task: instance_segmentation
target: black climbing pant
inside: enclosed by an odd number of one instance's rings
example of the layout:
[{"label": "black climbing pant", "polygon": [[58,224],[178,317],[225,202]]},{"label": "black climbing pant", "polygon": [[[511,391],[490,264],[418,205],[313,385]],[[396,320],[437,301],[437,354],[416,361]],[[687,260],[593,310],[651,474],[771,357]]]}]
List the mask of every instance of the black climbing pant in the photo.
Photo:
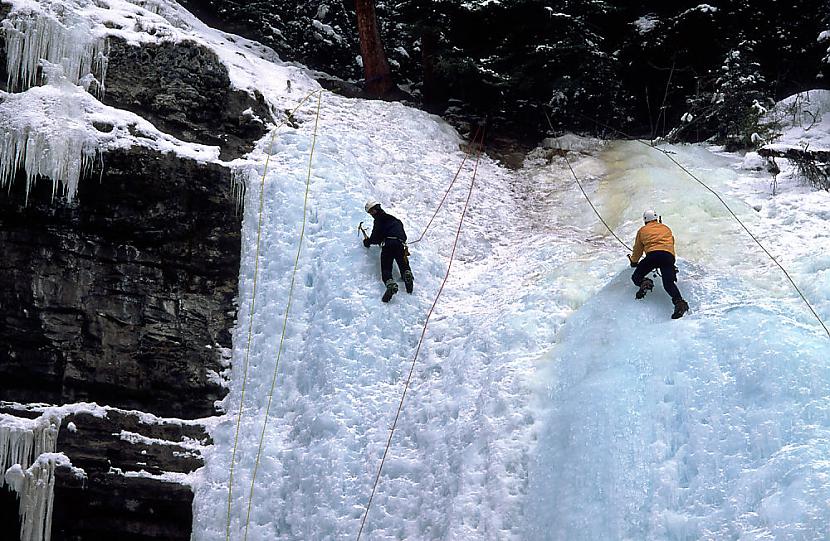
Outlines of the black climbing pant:
[{"label": "black climbing pant", "polygon": [[636,286],[640,286],[642,280],[648,273],[655,269],[659,269],[661,274],[663,288],[675,302],[683,297],[675,284],[676,280],[675,256],[668,251],[657,250],[648,253],[638,264],[632,276],[632,280]]},{"label": "black climbing pant", "polygon": [[381,266],[381,275],[383,283],[392,278],[392,267],[393,261],[397,263],[398,268],[402,276],[406,271],[410,271],[410,267],[404,252],[404,245],[399,239],[386,239],[382,247],[380,256]]}]

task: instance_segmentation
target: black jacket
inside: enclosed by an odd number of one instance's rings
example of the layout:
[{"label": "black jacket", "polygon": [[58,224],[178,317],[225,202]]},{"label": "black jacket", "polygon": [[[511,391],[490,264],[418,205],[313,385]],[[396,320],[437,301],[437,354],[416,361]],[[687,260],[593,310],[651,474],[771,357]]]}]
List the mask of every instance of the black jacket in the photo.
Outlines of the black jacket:
[{"label": "black jacket", "polygon": [[372,232],[369,238],[369,244],[380,244],[388,238],[393,237],[398,239],[403,242],[407,239],[402,222],[400,220],[381,209],[373,216],[374,222]]}]

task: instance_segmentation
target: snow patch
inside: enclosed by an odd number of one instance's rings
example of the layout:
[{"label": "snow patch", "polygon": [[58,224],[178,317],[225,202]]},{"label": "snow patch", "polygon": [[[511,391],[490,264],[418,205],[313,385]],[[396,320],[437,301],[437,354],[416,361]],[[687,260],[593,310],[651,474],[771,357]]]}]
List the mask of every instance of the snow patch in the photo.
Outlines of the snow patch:
[{"label": "snow patch", "polygon": [[743,161],[741,162],[740,167],[742,170],[759,171],[767,169],[767,160],[761,156],[756,152],[747,152],[744,157]]},{"label": "snow patch", "polygon": [[640,34],[645,34],[649,32],[655,28],[660,20],[656,16],[652,15],[645,15],[637,19],[632,23]]}]

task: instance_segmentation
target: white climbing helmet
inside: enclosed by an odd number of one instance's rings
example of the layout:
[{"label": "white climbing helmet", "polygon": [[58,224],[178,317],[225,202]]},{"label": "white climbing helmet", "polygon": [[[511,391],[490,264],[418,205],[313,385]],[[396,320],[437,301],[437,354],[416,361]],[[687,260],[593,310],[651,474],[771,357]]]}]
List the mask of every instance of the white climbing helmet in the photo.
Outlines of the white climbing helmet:
[{"label": "white climbing helmet", "polygon": [[381,204],[377,201],[373,199],[369,199],[365,204],[364,208],[367,213],[374,207],[379,205]]},{"label": "white climbing helmet", "polygon": [[651,222],[652,221],[656,221],[658,218],[657,213],[652,209],[648,209],[644,211],[643,215],[643,219],[645,223]]}]

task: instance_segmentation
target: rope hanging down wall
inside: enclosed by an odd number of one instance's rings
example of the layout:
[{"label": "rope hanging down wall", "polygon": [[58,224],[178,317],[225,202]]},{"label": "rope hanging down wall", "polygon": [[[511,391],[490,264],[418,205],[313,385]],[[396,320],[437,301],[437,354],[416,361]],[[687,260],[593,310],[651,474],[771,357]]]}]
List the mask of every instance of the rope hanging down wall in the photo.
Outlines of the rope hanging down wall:
[{"label": "rope hanging down wall", "polygon": [[[232,491],[236,456],[238,445],[241,422],[248,375],[250,349],[252,337],[252,331],[255,309],[255,304],[258,282],[262,227],[264,204],[265,182],[271,155],[270,151],[278,131],[299,109],[310,97],[316,93],[322,94],[322,90],[318,89],[307,94],[291,112],[274,129],[270,138],[260,185],[257,230],[254,263],[254,271],[249,318],[243,367],[243,377],[240,394],[239,406],[237,415],[233,447],[229,469],[228,491],[225,541],[230,541],[230,533],[232,502]],[[318,98],[318,119],[319,117],[319,96]],[[315,122],[315,141],[316,137],[316,120]]]},{"label": "rope hanging down wall", "polygon": [[289,288],[287,305],[285,310],[279,346],[268,397],[268,400],[264,417],[254,466],[251,479],[243,540],[247,540],[255,483],[260,460],[273,397],[276,386],[277,375],[283,349],[295,283],[296,279],[307,220],[307,213],[313,157],[317,139],[322,94],[320,90],[318,97],[314,129],[309,157],[307,175],[305,186],[302,223],[298,241],[297,250]]},{"label": "rope hanging down wall", "polygon": [[[773,262],[782,272],[815,318],[819,323],[830,339],[830,330],[808,300],[789,273],[777,260],[751,231],[729,206],[719,194],[676,160],[668,151],[661,149],[652,143],[648,143],[640,139],[636,139],[617,129],[590,118],[584,115],[579,115],[620,135],[627,140],[634,140],[646,146],[663,154],[677,166],[698,183],[717,198],[719,202],[723,205],[732,217],[760,248]],[[547,113],[543,110],[547,119]],[[594,209],[598,216],[600,214]]]},{"label": "rope hanging down wall", "polygon": [[[593,211],[601,222],[615,239],[628,251],[631,252],[632,250],[623,240],[619,238],[613,230],[604,219],[595,206],[588,195],[570,163],[566,155],[567,151],[566,149],[559,149],[565,151],[562,157],[563,157],[570,171],[580,190]],[[542,108],[544,114],[550,128],[554,130],[547,112]]]},{"label": "rope hanging down wall", "polygon": [[[464,157],[460,165],[437,207],[418,239],[410,242],[408,244],[414,244],[419,242],[423,239],[430,227],[434,219],[442,207],[449,193],[457,179],[469,155],[467,152],[464,152]],[[472,146],[475,147],[477,141],[482,127],[478,126],[472,140]]]},{"label": "rope hanging down wall", "polygon": [[396,426],[400,417],[406,396],[414,371],[415,366],[426,332],[428,324],[449,277],[456,250],[460,237],[462,227],[472,194],[483,145],[484,133],[482,129],[475,166],[469,188],[456,233],[447,269],[443,280],[425,320],[421,333],[411,364],[410,369],[386,444],[376,476],[374,480],[371,492],[356,539],[360,540],[380,479],[383,467],[389,451]]}]

